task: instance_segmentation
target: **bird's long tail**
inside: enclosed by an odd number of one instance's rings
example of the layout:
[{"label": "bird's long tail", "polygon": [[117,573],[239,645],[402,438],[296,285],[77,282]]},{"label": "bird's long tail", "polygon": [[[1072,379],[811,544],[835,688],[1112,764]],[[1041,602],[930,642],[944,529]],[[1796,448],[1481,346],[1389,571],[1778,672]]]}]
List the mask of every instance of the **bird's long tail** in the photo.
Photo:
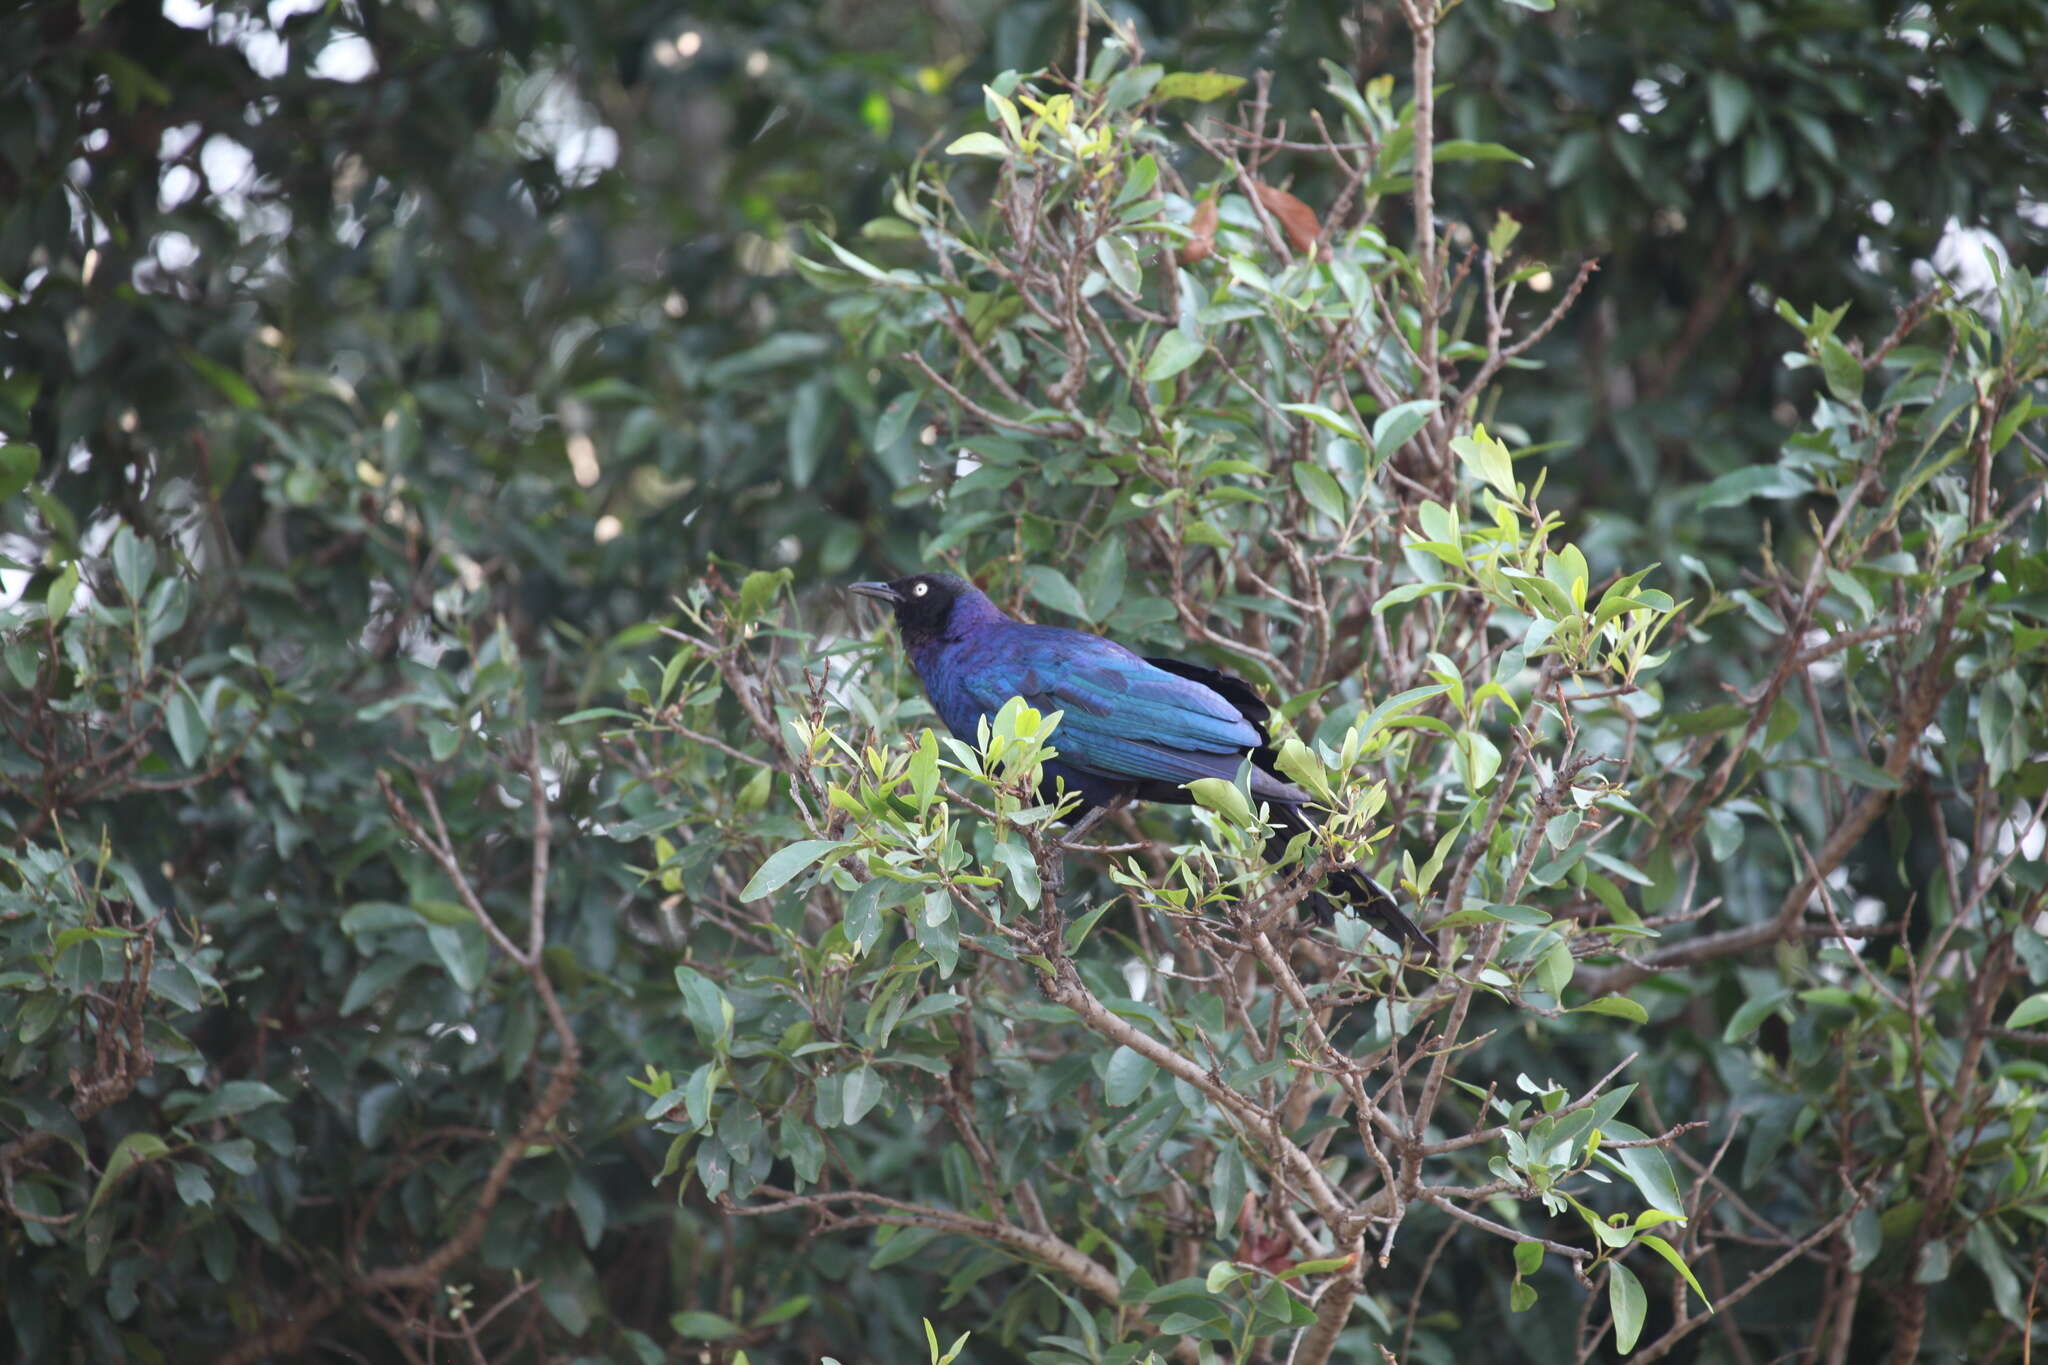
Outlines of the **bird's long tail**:
[{"label": "bird's long tail", "polygon": [[[1350,868],[1328,873],[1325,883],[1361,914],[1367,916],[1394,939],[1414,947],[1426,961],[1436,959],[1436,944],[1400,907],[1393,894],[1368,875]],[[1290,803],[1274,803],[1273,808],[1280,829],[1268,844],[1268,860],[1277,860],[1294,834],[1313,831],[1315,823],[1303,807]],[[1325,891],[1318,890],[1303,902],[1303,909],[1318,922],[1326,924],[1334,920],[1335,908]]]}]

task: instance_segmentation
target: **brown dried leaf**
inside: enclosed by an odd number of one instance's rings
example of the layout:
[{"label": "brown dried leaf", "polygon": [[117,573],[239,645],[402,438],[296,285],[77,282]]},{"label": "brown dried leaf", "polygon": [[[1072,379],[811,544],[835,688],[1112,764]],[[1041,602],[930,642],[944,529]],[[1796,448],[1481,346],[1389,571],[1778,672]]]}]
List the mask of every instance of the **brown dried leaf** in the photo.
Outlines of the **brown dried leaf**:
[{"label": "brown dried leaf", "polygon": [[1254,1194],[1247,1191],[1241,1202],[1237,1222],[1240,1239],[1235,1259],[1238,1263],[1256,1266],[1276,1275],[1290,1263],[1294,1250],[1291,1237],[1283,1230],[1269,1234],[1266,1230],[1267,1222]]},{"label": "brown dried leaf", "polygon": [[1240,1263],[1256,1266],[1270,1274],[1280,1274],[1294,1263],[1292,1239],[1284,1233],[1264,1237],[1247,1237],[1241,1243],[1238,1253],[1234,1259]]},{"label": "brown dried leaf", "polygon": [[1181,246],[1175,258],[1181,266],[1191,265],[1212,255],[1214,251],[1214,239],[1218,218],[1217,202],[1212,199],[1198,203],[1190,226],[1193,236]]},{"label": "brown dried leaf", "polygon": [[1252,187],[1263,207],[1279,224],[1287,241],[1297,252],[1312,256],[1318,254],[1321,226],[1314,211],[1292,194],[1254,180]]}]

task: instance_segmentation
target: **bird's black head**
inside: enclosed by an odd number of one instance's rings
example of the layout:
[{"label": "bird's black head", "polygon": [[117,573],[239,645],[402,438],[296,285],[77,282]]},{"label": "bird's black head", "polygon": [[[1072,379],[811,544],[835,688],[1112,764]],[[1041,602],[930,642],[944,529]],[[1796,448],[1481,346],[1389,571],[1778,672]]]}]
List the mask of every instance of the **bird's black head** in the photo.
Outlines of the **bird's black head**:
[{"label": "bird's black head", "polygon": [[850,585],[850,591],[889,603],[906,644],[945,637],[957,603],[963,600],[978,604],[987,600],[973,585],[956,575],[944,573],[914,574],[888,582],[858,582]]}]

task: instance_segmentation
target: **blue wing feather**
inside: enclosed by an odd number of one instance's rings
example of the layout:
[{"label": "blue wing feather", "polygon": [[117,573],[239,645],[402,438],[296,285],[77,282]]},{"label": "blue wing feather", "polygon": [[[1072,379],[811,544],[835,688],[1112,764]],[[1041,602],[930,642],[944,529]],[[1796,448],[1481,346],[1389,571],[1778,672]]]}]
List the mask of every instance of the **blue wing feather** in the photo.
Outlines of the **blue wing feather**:
[{"label": "blue wing feather", "polygon": [[1114,642],[1080,632],[1019,624],[984,632],[956,654],[942,688],[957,698],[966,735],[973,733],[973,719],[994,713],[1013,695],[1041,709],[1062,711],[1064,717],[1053,741],[1065,762],[1104,775],[1180,783],[1204,777],[1233,778],[1246,752],[1262,743],[1262,736],[1227,699],[1200,683],[1159,669]]}]

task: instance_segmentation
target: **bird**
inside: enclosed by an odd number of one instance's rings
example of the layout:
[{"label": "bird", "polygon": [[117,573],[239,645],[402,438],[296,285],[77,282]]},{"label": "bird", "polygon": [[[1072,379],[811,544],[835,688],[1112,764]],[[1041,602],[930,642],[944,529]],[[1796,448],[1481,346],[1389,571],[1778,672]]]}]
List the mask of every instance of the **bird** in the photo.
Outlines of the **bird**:
[{"label": "bird", "polygon": [[[1058,754],[1042,765],[1040,798],[1050,801],[1061,791],[1080,800],[1068,813],[1068,844],[1115,808],[1131,799],[1188,805],[1194,799],[1185,784],[1205,777],[1233,781],[1249,757],[1251,797],[1266,803],[1277,829],[1268,842],[1268,859],[1276,859],[1293,835],[1314,829],[1310,794],[1278,773],[1269,734],[1270,709],[1250,683],[1215,668],[1172,658],[1142,657],[1119,643],[1089,632],[1018,621],[958,574],[938,572],[849,584],[849,591],[890,605],[905,650],[929,701],[951,733],[972,743],[984,718],[991,719],[1013,695],[1040,710],[1064,713],[1053,744]],[[1397,940],[1433,960],[1436,946],[1378,882],[1361,872],[1342,868],[1328,875],[1328,884]],[[1304,903],[1312,917],[1327,923],[1335,911],[1320,890]]]}]

